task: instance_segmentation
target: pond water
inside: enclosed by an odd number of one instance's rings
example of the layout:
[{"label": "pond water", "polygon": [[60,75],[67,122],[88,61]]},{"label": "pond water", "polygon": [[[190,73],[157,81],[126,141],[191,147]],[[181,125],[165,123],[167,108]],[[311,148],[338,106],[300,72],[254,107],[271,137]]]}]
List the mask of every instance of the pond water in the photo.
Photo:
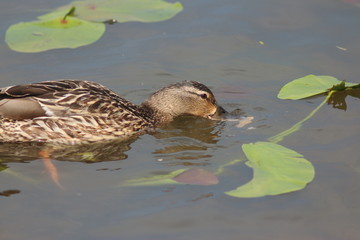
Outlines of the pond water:
[{"label": "pond water", "polygon": [[[9,169],[0,173],[0,234],[2,240],[29,239],[85,239],[176,240],[199,239],[246,239],[250,240],[271,239],[327,239],[358,239],[360,215],[360,160],[358,151],[360,139],[360,92],[355,90],[346,99],[346,111],[327,104],[298,132],[286,138],[281,144],[302,153],[316,168],[316,178],[304,190],[277,196],[248,199],[234,198],[223,194],[252,179],[252,170],[242,163],[229,167],[219,177],[219,184],[208,186],[180,185],[168,185],[148,187],[124,187],[120,185],[130,179],[152,176],[184,168],[198,167],[211,172],[221,165],[236,159],[245,159],[240,146],[244,143],[264,140],[288,128],[303,118],[324,100],[323,96],[297,101],[278,100],[276,96],[280,88],[289,81],[309,74],[330,75],[352,82],[359,82],[360,70],[360,3],[355,1],[325,0],[298,1],[292,0],[253,1],[235,0],[182,0],[184,11],[172,19],[157,23],[125,23],[108,26],[105,35],[96,43],[73,50],[65,49],[31,54],[12,52],[3,41],[0,45],[0,60],[1,86],[65,78],[75,78],[95,81],[107,86],[135,103],[140,103],[152,92],[164,85],[186,79],[200,81],[210,87],[223,107],[230,111],[238,109],[246,116],[253,116],[255,121],[243,128],[237,128],[235,122],[218,122],[189,118],[180,119],[152,135],[143,135],[126,143],[102,144],[80,148],[70,147],[58,150],[53,156],[62,187],[58,187],[51,179],[38,153],[39,145],[0,145],[1,163]],[[3,37],[8,26],[17,22],[34,20],[43,11],[68,3],[68,1],[14,0],[0,3],[0,28]]]}]

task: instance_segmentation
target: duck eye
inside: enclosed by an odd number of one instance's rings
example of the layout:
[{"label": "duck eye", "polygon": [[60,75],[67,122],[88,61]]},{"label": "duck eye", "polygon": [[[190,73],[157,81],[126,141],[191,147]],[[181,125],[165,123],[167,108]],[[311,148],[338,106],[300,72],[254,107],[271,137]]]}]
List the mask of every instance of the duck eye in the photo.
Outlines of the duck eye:
[{"label": "duck eye", "polygon": [[208,98],[207,94],[202,94],[199,96],[203,99],[207,99]]}]

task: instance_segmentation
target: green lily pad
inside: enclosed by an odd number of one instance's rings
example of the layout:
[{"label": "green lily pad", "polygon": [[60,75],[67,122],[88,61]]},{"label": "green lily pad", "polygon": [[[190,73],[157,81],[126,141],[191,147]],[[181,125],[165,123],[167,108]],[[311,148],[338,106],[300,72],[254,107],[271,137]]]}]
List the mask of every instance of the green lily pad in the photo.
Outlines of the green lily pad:
[{"label": "green lily pad", "polygon": [[43,20],[51,18],[64,16],[71,7],[76,7],[76,17],[90,21],[106,21],[110,19],[115,19],[119,22],[139,21],[140,22],[155,22],[167,20],[173,17],[183,9],[182,4],[178,2],[171,3],[160,0],[92,0],[90,1],[75,1],[63,6],[48,14],[43,15],[38,18]]},{"label": "green lily pad", "polygon": [[[296,100],[305,98],[309,97],[329,91],[334,86],[343,83],[334,77],[330,76],[325,76],[307,75],[307,76],[294,80],[288,83],[282,87],[278,95],[278,98],[283,99],[289,99]],[[351,83],[345,82],[345,87],[352,87],[358,85],[358,83]]]},{"label": "green lily pad", "polygon": [[247,198],[260,197],[270,195],[276,195],[300,190],[304,188],[307,184],[313,180],[315,173],[313,165],[300,154],[292,150],[277,144],[268,142],[257,142],[255,143],[245,144],[241,145],[244,152],[249,161],[246,164],[254,170],[253,179],[247,183],[232,191],[224,192],[228,195],[241,198]]},{"label": "green lily pad", "polygon": [[20,52],[39,52],[51,49],[64,48],[75,48],[93,43],[101,37],[105,31],[105,24],[101,23],[95,23],[68,16],[65,21],[63,17],[41,21],[25,22],[18,23],[10,26],[6,32],[5,41],[12,50]]}]

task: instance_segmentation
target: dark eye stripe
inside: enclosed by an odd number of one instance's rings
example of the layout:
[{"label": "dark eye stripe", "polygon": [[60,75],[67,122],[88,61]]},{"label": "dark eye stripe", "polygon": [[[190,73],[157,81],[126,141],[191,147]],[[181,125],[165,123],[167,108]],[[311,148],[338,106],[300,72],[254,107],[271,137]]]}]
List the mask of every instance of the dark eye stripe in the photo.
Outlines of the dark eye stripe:
[{"label": "dark eye stripe", "polygon": [[206,93],[204,93],[200,94],[195,92],[189,91],[188,92],[190,93],[198,96],[202,98],[202,99],[206,99],[211,102],[211,103],[215,105],[216,103],[216,101],[214,97],[211,97],[213,96]]}]

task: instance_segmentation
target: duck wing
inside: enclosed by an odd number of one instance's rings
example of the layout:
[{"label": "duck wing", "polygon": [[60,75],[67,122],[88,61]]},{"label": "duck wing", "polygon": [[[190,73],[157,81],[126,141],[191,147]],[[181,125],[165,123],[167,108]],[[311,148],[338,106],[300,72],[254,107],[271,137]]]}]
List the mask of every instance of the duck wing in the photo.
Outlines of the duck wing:
[{"label": "duck wing", "polygon": [[8,118],[17,120],[30,119],[38,117],[47,116],[64,117],[78,115],[89,115],[107,117],[113,115],[129,114],[138,116],[139,107],[124,99],[114,92],[103,86],[94,82],[77,80],[58,80],[56,81],[48,81],[24,85],[11,86],[0,89],[0,115],[4,118]]}]

